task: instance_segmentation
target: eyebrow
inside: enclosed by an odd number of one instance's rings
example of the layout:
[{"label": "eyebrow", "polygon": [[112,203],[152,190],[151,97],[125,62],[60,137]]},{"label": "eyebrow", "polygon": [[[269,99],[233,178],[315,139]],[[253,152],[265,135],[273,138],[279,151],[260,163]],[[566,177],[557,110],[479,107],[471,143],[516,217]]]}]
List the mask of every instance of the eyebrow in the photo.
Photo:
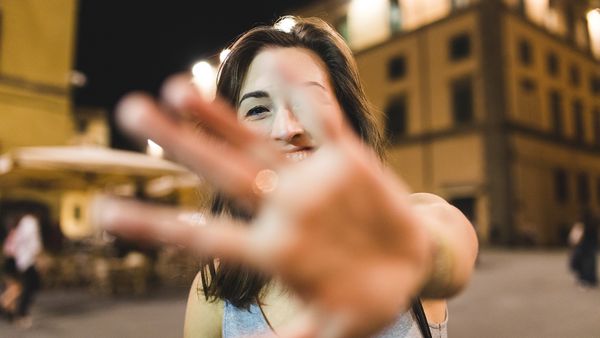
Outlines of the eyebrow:
[{"label": "eyebrow", "polygon": [[258,91],[254,91],[244,94],[240,100],[238,104],[239,105],[241,105],[242,101],[249,98],[262,98],[269,97],[269,94],[265,91],[260,90]]},{"label": "eyebrow", "polygon": [[317,86],[324,90],[326,90],[326,89],[323,85],[318,82],[314,81],[307,81],[303,83],[302,84],[302,85],[307,86]]},{"label": "eyebrow", "polygon": [[[243,95],[239,101],[238,106],[241,105],[242,101],[249,98],[267,98],[270,96],[269,95],[266,91],[260,90],[256,91],[249,92]],[[302,83],[303,86],[316,86],[322,89],[322,90],[326,90],[326,89],[323,85],[318,82],[314,81],[307,81]]]}]

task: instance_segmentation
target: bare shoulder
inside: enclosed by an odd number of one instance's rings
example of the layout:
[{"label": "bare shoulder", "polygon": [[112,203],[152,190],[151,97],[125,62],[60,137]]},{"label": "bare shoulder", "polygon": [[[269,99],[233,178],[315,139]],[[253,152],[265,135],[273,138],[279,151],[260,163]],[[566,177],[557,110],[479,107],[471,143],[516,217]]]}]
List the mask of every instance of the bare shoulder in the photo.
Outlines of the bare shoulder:
[{"label": "bare shoulder", "polygon": [[433,324],[439,324],[444,323],[447,319],[447,301],[443,299],[422,299],[422,303],[427,319],[428,323]]},{"label": "bare shoulder", "polygon": [[441,220],[447,221],[451,220],[456,221],[459,223],[470,224],[461,211],[449,203],[443,198],[437,195],[429,193],[420,192],[416,193],[410,194],[408,198],[409,203],[417,210],[419,210],[426,214],[435,215]]},{"label": "bare shoulder", "polygon": [[221,331],[223,311],[223,305],[222,301],[212,302],[207,301],[201,289],[200,274],[199,272],[192,283],[188,297],[184,325],[184,338],[190,338],[194,337],[221,338]]},{"label": "bare shoulder", "polygon": [[438,204],[449,205],[449,204],[446,200],[439,196],[431,193],[419,192],[417,193],[413,193],[409,195],[409,202],[414,205],[425,205]]}]

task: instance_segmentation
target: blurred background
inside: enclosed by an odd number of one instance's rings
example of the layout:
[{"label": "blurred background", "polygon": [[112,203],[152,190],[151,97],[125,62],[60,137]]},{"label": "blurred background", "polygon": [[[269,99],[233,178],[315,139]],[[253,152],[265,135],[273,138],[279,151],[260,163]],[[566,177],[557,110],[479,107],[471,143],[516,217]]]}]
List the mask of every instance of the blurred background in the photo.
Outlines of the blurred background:
[{"label": "blurred background", "polygon": [[199,264],[178,250],[143,246],[116,240],[92,228],[87,219],[91,197],[104,192],[189,208],[190,216],[202,220],[201,207],[206,204],[203,182],[183,168],[163,158],[162,149],[150,140],[145,145],[133,144],[114,127],[112,110],[122,94],[137,89],[156,94],[167,75],[191,71],[199,86],[212,90],[218,66],[233,38],[257,24],[270,24],[281,15],[318,16],[333,25],[352,47],[369,98],[378,109],[378,121],[388,140],[388,164],[415,190],[439,194],[464,212],[476,228],[482,248],[475,276],[467,291],[450,302],[450,333],[451,337],[600,337],[600,293],[597,288],[580,288],[568,271],[570,231],[584,208],[600,212],[600,0],[379,0],[265,1],[176,1],[0,0],[0,241],[5,241],[7,224],[16,213],[27,212],[38,216],[44,249],[38,261],[43,287],[33,307],[33,326],[25,331],[0,320],[0,331],[15,337],[56,337],[105,336],[151,337],[180,336],[187,291]]}]

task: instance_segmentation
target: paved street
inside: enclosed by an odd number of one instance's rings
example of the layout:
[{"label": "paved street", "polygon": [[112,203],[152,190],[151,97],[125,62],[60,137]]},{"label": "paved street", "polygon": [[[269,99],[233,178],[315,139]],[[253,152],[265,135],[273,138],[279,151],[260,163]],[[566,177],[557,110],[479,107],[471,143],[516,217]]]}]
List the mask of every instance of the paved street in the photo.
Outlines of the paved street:
[{"label": "paved street", "polygon": [[512,337],[527,338],[531,337],[556,338],[600,338],[600,289],[583,291],[577,287],[567,269],[567,251],[542,252],[538,251],[519,251],[515,252],[497,251],[485,251],[480,256],[480,263],[475,275],[466,291],[450,302],[449,332],[451,337],[469,338],[474,337],[497,338]]},{"label": "paved street", "polygon": [[[504,251],[488,250],[481,253],[478,269],[467,291],[450,302],[450,337],[457,338],[483,337],[488,338],[502,337],[587,338],[600,338],[600,290],[582,291],[576,287],[566,269],[567,251]],[[180,337],[184,311],[186,292],[182,290],[161,291],[151,297],[126,299],[94,297],[83,291],[46,291],[40,294],[34,312],[34,327],[26,331],[16,329],[0,321],[0,337],[18,338],[23,337],[78,337]]]}]

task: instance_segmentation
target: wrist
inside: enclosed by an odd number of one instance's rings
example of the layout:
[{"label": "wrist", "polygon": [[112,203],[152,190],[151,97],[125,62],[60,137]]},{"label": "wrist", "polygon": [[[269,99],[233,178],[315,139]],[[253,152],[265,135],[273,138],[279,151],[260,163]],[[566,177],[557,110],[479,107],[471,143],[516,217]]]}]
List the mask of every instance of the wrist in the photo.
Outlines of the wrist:
[{"label": "wrist", "polygon": [[426,226],[429,237],[430,245],[429,266],[428,273],[423,283],[420,296],[424,298],[434,298],[432,299],[446,298],[455,292],[452,280],[453,264],[453,253],[447,239],[432,229]]}]

